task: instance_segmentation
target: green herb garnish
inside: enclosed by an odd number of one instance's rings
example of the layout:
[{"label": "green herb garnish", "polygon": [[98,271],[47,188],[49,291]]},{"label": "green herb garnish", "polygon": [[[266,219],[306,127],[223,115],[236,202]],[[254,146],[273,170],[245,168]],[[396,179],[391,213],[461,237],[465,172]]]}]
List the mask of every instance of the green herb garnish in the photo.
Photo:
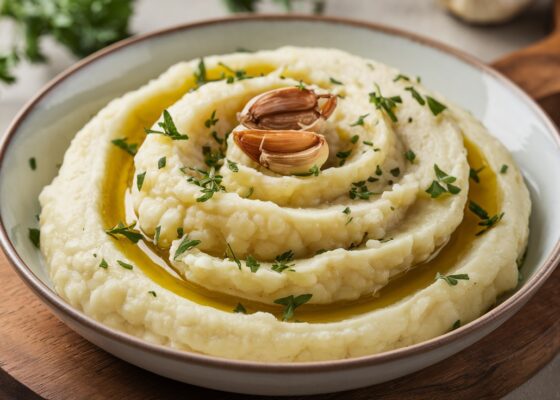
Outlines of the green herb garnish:
[{"label": "green herb garnish", "polygon": [[117,263],[123,268],[128,270],[132,270],[133,269],[133,265],[130,264],[120,260],[117,260]]},{"label": "green herb garnish", "polygon": [[346,160],[350,155],[352,153],[352,149],[345,151],[340,151],[336,153],[336,157],[340,159],[339,164],[339,166],[343,166],[345,164]]},{"label": "green herb garnish", "polygon": [[470,168],[469,172],[469,176],[471,180],[472,180],[476,183],[480,183],[480,178],[478,174],[483,170],[485,169],[485,166],[483,166],[477,169]]},{"label": "green herb garnish", "polygon": [[165,167],[166,165],[166,157],[164,156],[165,157],[161,157],[158,161],[158,169],[161,169]]},{"label": "green herb garnish", "polygon": [[373,142],[369,141],[363,141],[363,144],[368,146],[372,146],[374,145]]},{"label": "green herb garnish", "polygon": [[410,81],[410,78],[407,76],[399,73],[393,80],[393,82],[396,82],[400,80]]},{"label": "green herb garnish", "polygon": [[195,81],[199,87],[200,86],[203,85],[209,82],[207,75],[206,67],[205,65],[204,58],[200,58],[199,62],[197,66],[197,71],[194,72]]},{"label": "green herb garnish", "polygon": [[173,140],[188,140],[188,135],[179,133],[171,116],[168,110],[163,110],[163,122],[158,122],[158,126],[162,129],[161,131],[144,128],[146,134],[159,134],[167,137]]},{"label": "green herb garnish", "polygon": [[103,258],[100,263],[99,266],[101,268],[106,269],[108,268],[108,264],[104,258]]},{"label": "green herb garnish", "polygon": [[340,81],[332,77],[329,78],[330,83],[337,85],[342,85],[344,84]]},{"label": "green herb garnish", "polygon": [[155,229],[154,240],[154,244],[157,246],[159,242],[161,230],[161,226],[158,225]]},{"label": "green herb garnish", "polygon": [[226,257],[231,261],[235,262],[235,263],[238,267],[239,270],[241,270],[241,263],[237,256],[235,254],[230,244],[226,241]]},{"label": "green herb garnish", "polygon": [[217,132],[216,131],[212,131],[211,134],[212,138],[220,145],[222,145],[224,143],[224,139],[219,137]]},{"label": "green herb garnish", "polygon": [[400,168],[396,167],[396,168],[391,169],[390,172],[392,176],[397,177],[400,175]]},{"label": "green herb garnish", "polygon": [[29,160],[29,165],[31,169],[31,170],[35,171],[37,166],[36,159],[33,157],[32,156]]},{"label": "green herb garnish", "polygon": [[450,286],[454,286],[458,284],[458,280],[468,280],[470,279],[468,274],[464,274],[446,275],[441,274],[438,272],[435,277],[435,280],[441,279],[447,282]]},{"label": "green herb garnish", "polygon": [[307,176],[319,176],[320,172],[319,166],[315,165],[309,169],[308,172],[302,173],[294,174],[294,176],[306,177]]},{"label": "green herb garnish", "polygon": [[146,172],[142,172],[144,173],[137,174],[136,177],[136,182],[138,190],[139,191],[141,191],[144,181],[146,174]]},{"label": "green herb garnish", "polygon": [[104,231],[109,235],[117,240],[119,235],[123,236],[129,240],[133,243],[136,243],[144,237],[138,230],[132,228],[136,227],[136,222],[133,223],[127,226],[120,222],[113,228]]},{"label": "green herb garnish", "polygon": [[221,185],[223,177],[221,175],[217,174],[214,167],[212,167],[207,171],[192,168],[188,168],[199,173],[203,176],[200,180],[192,176],[188,178],[188,181],[202,188],[201,191],[203,194],[195,200],[198,202],[204,202],[212,198],[214,194],[220,191],[225,191],[225,187]]},{"label": "green herb garnish", "polygon": [[445,110],[447,107],[433,98],[429,96],[426,96],[427,102],[430,109],[434,116],[436,116]]},{"label": "green herb garnish", "polygon": [[437,180],[434,180],[430,186],[425,192],[430,194],[431,198],[435,198],[439,197],[442,193],[449,193],[453,195],[458,194],[462,189],[452,184],[452,183],[456,181],[456,178],[447,174],[447,173],[440,169],[437,164],[434,164],[434,169],[436,176]]},{"label": "green herb garnish", "polygon": [[210,117],[205,121],[205,124],[206,128],[209,128],[215,125],[220,120],[216,118],[215,119],[216,111],[217,110],[213,110]]},{"label": "green herb garnish", "polygon": [[375,175],[380,176],[383,174],[381,167],[378,164],[376,167]]},{"label": "green herb garnish", "polygon": [[350,140],[350,142],[354,144],[358,142],[357,141],[359,140],[359,135],[353,135]]},{"label": "green herb garnish", "polygon": [[497,223],[501,221],[505,213],[495,214],[497,215],[490,216],[487,211],[483,209],[480,205],[471,200],[468,205],[470,211],[472,212],[482,220],[477,224],[485,228],[475,234],[476,236],[480,236],[497,224]]},{"label": "green herb garnish", "polygon": [[356,121],[350,125],[351,127],[358,126],[363,126],[365,118],[369,116],[369,112],[368,114],[360,115]]},{"label": "green herb garnish", "polygon": [[235,162],[228,160],[227,161],[227,165],[229,170],[231,170],[233,172],[239,172],[239,170],[238,166]]},{"label": "green herb garnish", "polygon": [[353,219],[354,218],[350,216],[351,212],[351,211],[350,207],[346,207],[342,212],[346,215],[347,215],[347,220],[345,225],[348,225]]},{"label": "green herb garnish", "polygon": [[398,120],[394,112],[394,110],[398,103],[402,103],[402,100],[400,96],[394,96],[389,98],[382,95],[379,87],[376,83],[376,91],[369,93],[369,102],[375,105],[376,109],[380,109],[384,111],[390,118],[393,122],[397,122]]},{"label": "green herb garnish", "polygon": [[420,94],[414,87],[410,86],[408,87],[406,87],[405,90],[409,91],[414,99],[421,105],[423,106],[427,103],[426,102],[422,96]]},{"label": "green herb garnish", "polygon": [[133,156],[136,154],[138,148],[138,144],[134,143],[128,143],[128,138],[124,137],[126,138],[120,138],[112,140],[111,143]]},{"label": "green herb garnish", "polygon": [[174,260],[176,260],[184,253],[200,244],[202,242],[199,240],[191,240],[188,236],[188,235],[183,238],[183,239],[177,248],[177,249],[174,256]]},{"label": "green herb garnish", "polygon": [[460,320],[456,320],[453,324],[451,328],[451,331],[458,329],[461,325],[461,321]]},{"label": "green herb garnish", "polygon": [[312,298],[312,294],[303,294],[295,297],[292,295],[285,297],[277,299],[273,302],[276,304],[283,305],[284,307],[282,318],[283,321],[287,321],[293,318],[295,309],[300,306],[308,302]]},{"label": "green herb garnish", "polygon": [[235,307],[233,311],[234,313],[238,313],[247,314],[247,312],[244,306],[240,303],[238,303],[236,307]]},{"label": "green herb garnish", "polygon": [[184,234],[184,229],[182,227],[178,227],[176,231],[177,231],[177,238],[181,238]]},{"label": "green herb garnish", "polygon": [[298,84],[299,85],[294,86],[296,87],[300,90],[306,90],[306,86],[304,84],[302,80],[300,80]]},{"label": "green herb garnish", "polygon": [[241,80],[248,79],[253,78],[253,77],[247,74],[245,70],[242,69],[236,70],[228,66],[224,63],[222,62],[217,63],[234,75],[232,76],[227,77],[226,82],[226,83],[230,84],[234,82],[236,80],[234,79]]},{"label": "green herb garnish", "polygon": [[508,165],[504,164],[503,164],[500,169],[500,173],[503,174],[505,174],[508,170]]},{"label": "green herb garnish", "polygon": [[40,248],[40,230],[35,228],[28,228],[28,236],[33,245],[37,248]]},{"label": "green herb garnish", "polygon": [[275,258],[275,262],[272,265],[271,269],[279,273],[280,273],[289,268],[294,266],[296,264],[287,264],[293,260],[294,254],[292,250],[288,250]]},{"label": "green herb garnish", "polygon": [[256,273],[260,267],[260,263],[253,257],[254,256],[248,255],[246,259],[246,266],[249,268],[252,273]]},{"label": "green herb garnish", "polygon": [[152,290],[147,292],[155,298],[156,296],[157,298],[157,293],[154,291]]},{"label": "green herb garnish", "polygon": [[404,155],[407,160],[411,163],[415,163],[414,162],[416,158],[416,157],[415,153],[411,150],[409,149]]},{"label": "green herb garnish", "polygon": [[380,193],[378,193],[369,191],[368,189],[365,181],[358,181],[360,182],[356,182],[352,183],[352,186],[349,192],[349,195],[350,199],[354,199],[359,198],[359,199],[368,200],[370,196],[375,195]]}]

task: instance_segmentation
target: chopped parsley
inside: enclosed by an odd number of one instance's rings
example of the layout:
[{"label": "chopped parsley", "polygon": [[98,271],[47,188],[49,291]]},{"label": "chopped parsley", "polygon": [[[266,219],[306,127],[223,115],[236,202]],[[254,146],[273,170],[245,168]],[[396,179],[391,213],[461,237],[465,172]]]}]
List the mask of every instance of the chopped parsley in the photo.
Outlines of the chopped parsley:
[{"label": "chopped parsley", "polygon": [[410,81],[410,78],[408,76],[399,73],[393,80],[393,82],[396,82],[400,80]]},{"label": "chopped parsley", "polygon": [[229,72],[233,74],[233,76],[228,76],[226,79],[226,83],[230,84],[234,83],[235,79],[240,80],[248,79],[253,78],[252,76],[248,75],[246,71],[242,69],[236,70],[230,67],[224,63],[219,61],[218,65],[222,66],[224,68]]},{"label": "chopped parsley", "polygon": [[161,230],[161,226],[158,225],[155,229],[154,240],[154,244],[157,246],[159,242]]},{"label": "chopped parsley", "polygon": [[239,172],[239,170],[238,166],[235,162],[228,160],[226,160],[227,162],[228,169],[232,171],[233,172]]},{"label": "chopped parsley", "polygon": [[216,118],[215,119],[216,111],[217,110],[213,110],[210,117],[205,121],[205,124],[206,128],[209,128],[215,125],[220,120]]},{"label": "chopped parsley", "polygon": [[351,212],[351,211],[350,207],[346,207],[342,212],[347,216],[347,220],[345,225],[348,225],[351,221],[352,223],[353,217],[350,216]]},{"label": "chopped parsley", "polygon": [[483,166],[477,169],[470,168],[469,172],[469,176],[471,180],[472,180],[476,183],[480,183],[480,180],[479,173],[486,168]]},{"label": "chopped parsley", "polygon": [[180,133],[177,129],[169,111],[164,109],[163,114],[163,122],[159,122],[158,125],[162,130],[154,130],[145,128],[146,134],[159,134],[167,137],[173,140],[188,140],[188,135]]},{"label": "chopped parsley", "polygon": [[197,68],[197,71],[194,72],[195,81],[199,87],[200,86],[203,85],[209,82],[207,75],[206,67],[205,65],[204,58],[200,58]]},{"label": "chopped parsley", "polygon": [[336,157],[340,159],[339,164],[339,166],[343,166],[345,164],[346,160],[350,155],[352,153],[352,149],[345,151],[340,151],[336,153]]},{"label": "chopped parsley", "polygon": [[373,142],[369,141],[363,141],[363,144],[368,146],[372,146],[374,145]]},{"label": "chopped parsley", "polygon": [[166,157],[164,156],[165,157],[161,157],[158,161],[158,169],[161,169],[165,167],[166,165]]},{"label": "chopped parsley", "polygon": [[144,181],[146,174],[146,172],[142,172],[144,173],[137,174],[136,178],[136,182],[138,190],[139,191],[141,191]]},{"label": "chopped parsley", "polygon": [[260,267],[260,263],[251,255],[248,255],[246,259],[246,265],[250,270],[252,273],[256,273]]},{"label": "chopped parsley", "polygon": [[217,132],[216,131],[212,131],[211,134],[212,138],[219,144],[222,145],[224,143],[224,139],[219,137]]},{"label": "chopped parsley", "polygon": [[350,125],[351,127],[358,126],[362,126],[364,125],[364,121],[369,115],[369,113],[363,115],[362,116],[361,114],[355,122]]},{"label": "chopped parsley", "polygon": [[359,135],[353,135],[350,140],[350,142],[354,144],[358,142],[357,141],[359,140]]},{"label": "chopped parsley", "polygon": [[381,167],[378,164],[376,167],[375,175],[380,176],[383,174]]},{"label": "chopped parsley", "polygon": [[184,234],[184,229],[182,227],[178,227],[176,231],[177,231],[177,238],[181,238]]},{"label": "chopped parsley", "polygon": [[174,260],[176,260],[183,254],[187,251],[195,247],[201,243],[201,241],[199,240],[191,240],[188,236],[188,235],[183,238],[183,239],[177,248],[177,249],[174,255]]},{"label": "chopped parsley", "polygon": [[422,96],[420,94],[414,87],[410,86],[408,87],[404,88],[411,93],[411,96],[421,105],[423,106],[427,103],[426,102]]},{"label": "chopped parsley", "polygon": [[283,321],[287,321],[293,318],[295,309],[300,306],[308,302],[312,298],[312,294],[303,294],[295,297],[292,295],[285,297],[277,299],[273,302],[276,304],[283,305],[284,307],[282,318]]},{"label": "chopped parsley", "polygon": [[117,263],[123,268],[128,270],[132,270],[133,269],[133,265],[130,264],[120,260],[117,260]]},{"label": "chopped parsley", "polygon": [[235,254],[230,244],[226,241],[226,257],[231,261],[235,262],[235,263],[238,267],[239,270],[241,270],[241,263],[237,256]]},{"label": "chopped parsley", "polygon": [[120,138],[112,140],[111,143],[133,156],[136,154],[138,148],[138,144],[134,143],[128,143],[128,138],[124,137],[126,138]]},{"label": "chopped parsley", "polygon": [[306,90],[306,87],[302,80],[300,80],[298,84],[298,85],[294,86],[296,87],[300,90]]},{"label": "chopped parsley", "polygon": [[504,164],[503,164],[500,169],[500,173],[503,174],[505,174],[508,170],[508,165]]},{"label": "chopped parsley", "polygon": [[366,184],[366,181],[358,181],[360,182],[356,182],[352,183],[352,186],[349,192],[349,195],[350,199],[354,199],[359,198],[357,199],[367,200],[373,195],[380,194],[378,193],[369,191]]},{"label": "chopped parsley", "polygon": [[196,178],[191,176],[187,180],[192,183],[200,187],[201,187],[202,196],[196,198],[196,202],[204,202],[212,198],[214,194],[220,191],[225,191],[225,187],[221,185],[223,177],[221,175],[217,174],[215,168],[211,167],[208,171],[200,170],[201,169],[188,168],[199,173],[203,176],[201,179]]},{"label": "chopped parsley", "polygon": [[431,198],[436,198],[445,193],[449,193],[453,195],[457,194],[462,190],[457,186],[451,184],[456,181],[455,177],[449,175],[439,168],[437,164],[434,164],[434,169],[436,176],[437,180],[434,180],[430,186],[425,192],[430,194]]},{"label": "chopped parsley", "polygon": [[458,329],[461,325],[461,321],[460,320],[456,320],[453,324],[451,328],[451,331]]},{"label": "chopped parsley", "polygon": [[439,102],[435,99],[429,96],[426,96],[427,102],[430,109],[434,116],[436,116],[442,112],[447,108],[445,105]]},{"label": "chopped parsley", "polygon": [[35,171],[37,166],[36,159],[34,157],[30,157],[32,158],[29,158],[29,165],[31,169],[31,170]]},{"label": "chopped parsley", "polygon": [[414,162],[416,158],[416,154],[413,151],[409,149],[404,155],[407,160],[411,163],[415,163]]},{"label": "chopped parsley", "polygon": [[490,229],[503,219],[504,213],[497,214],[492,216],[489,215],[488,212],[475,202],[471,200],[468,205],[470,211],[472,212],[482,220],[477,224],[485,228],[476,233],[476,236],[480,236]]},{"label": "chopped parsley", "polygon": [[468,274],[464,274],[446,275],[441,274],[438,272],[435,277],[435,280],[441,279],[448,283],[451,287],[457,285],[459,280],[468,280],[470,279]]},{"label": "chopped parsley", "polygon": [[308,172],[295,174],[293,175],[303,177],[310,176],[319,176],[320,172],[319,166],[315,165],[309,169]]},{"label": "chopped parsley", "polygon": [[236,307],[235,307],[233,311],[234,313],[238,313],[247,314],[246,308],[240,303],[238,303]]},{"label": "chopped parsley", "polygon": [[250,187],[248,192],[244,197],[244,198],[248,198],[252,195],[254,191],[254,187]]},{"label": "chopped parsley", "polygon": [[400,174],[400,168],[396,167],[398,168],[394,168],[390,170],[391,175],[395,176],[393,177],[398,177]]},{"label": "chopped parsley", "polygon": [[381,93],[380,87],[376,83],[376,91],[369,93],[369,102],[375,105],[376,109],[380,109],[384,111],[390,118],[392,122],[397,122],[398,120],[394,112],[394,108],[395,109],[398,103],[402,103],[402,100],[400,96],[384,97]]},{"label": "chopped parsley", "polygon": [[104,231],[109,235],[117,240],[119,235],[123,236],[129,240],[133,243],[136,243],[144,237],[137,229],[133,229],[136,225],[136,221],[127,226],[120,222],[113,228]]},{"label": "chopped parsley", "polygon": [[40,230],[35,228],[29,228],[28,231],[28,236],[33,245],[37,248],[40,248]]},{"label": "chopped parsley", "polygon": [[337,85],[342,85],[344,84],[340,81],[332,77],[329,78],[330,83]]},{"label": "chopped parsley", "polygon": [[100,263],[99,266],[101,268],[106,269],[108,268],[108,264],[107,261],[103,258]]},{"label": "chopped parsley", "polygon": [[155,291],[151,290],[147,292],[155,298],[156,296],[157,298],[157,293]]},{"label": "chopped parsley", "polygon": [[275,271],[279,273],[280,273],[289,268],[294,266],[296,264],[287,264],[292,261],[294,257],[294,252],[293,254],[292,250],[288,250],[275,258],[275,262],[273,263],[271,268]]},{"label": "chopped parsley", "polygon": [[224,161],[222,161],[225,157],[224,151],[220,148],[215,151],[213,151],[212,147],[208,146],[202,146],[202,151],[204,159],[205,164],[209,167],[218,167],[222,165]]}]

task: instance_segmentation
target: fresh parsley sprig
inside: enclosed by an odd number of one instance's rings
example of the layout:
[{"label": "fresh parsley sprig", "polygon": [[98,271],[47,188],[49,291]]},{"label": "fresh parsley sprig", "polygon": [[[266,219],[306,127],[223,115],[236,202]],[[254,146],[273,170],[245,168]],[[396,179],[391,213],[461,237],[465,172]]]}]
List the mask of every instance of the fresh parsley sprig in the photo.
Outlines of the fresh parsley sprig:
[{"label": "fresh parsley sprig", "polygon": [[294,266],[296,264],[287,264],[292,261],[294,257],[294,254],[292,250],[288,250],[275,258],[275,262],[272,265],[271,269],[279,273]]},{"label": "fresh parsley sprig", "polygon": [[163,114],[163,121],[158,123],[158,126],[163,130],[155,130],[144,128],[146,134],[159,134],[167,137],[173,140],[188,140],[188,135],[179,133],[169,111],[164,109]]},{"label": "fresh parsley sprig", "polygon": [[132,243],[136,243],[142,239],[143,237],[142,233],[133,228],[136,226],[136,221],[129,225],[126,225],[121,222],[120,221],[117,225],[112,228],[105,230],[108,235],[116,239],[120,236],[124,237],[131,241]]},{"label": "fresh parsley sprig", "polygon": [[499,222],[500,222],[505,214],[504,212],[490,216],[486,210],[485,210],[479,205],[475,201],[470,200],[468,206],[470,211],[480,218],[481,220],[477,225],[485,227],[474,235],[479,236],[485,233]]},{"label": "fresh parsley sprig", "polygon": [[429,188],[424,191],[429,194],[430,194],[431,198],[436,198],[445,193],[449,193],[453,195],[457,194],[461,191],[460,187],[454,185],[452,183],[456,181],[456,177],[451,176],[439,168],[437,164],[434,164],[434,168],[435,174],[437,179],[433,181]]},{"label": "fresh parsley sprig", "polygon": [[128,143],[128,138],[124,137],[125,138],[120,138],[112,140],[111,143],[116,146],[125,151],[129,154],[133,156],[137,153],[138,148],[138,144],[134,143]]},{"label": "fresh parsley sprig", "polygon": [[[195,200],[198,202],[204,202],[212,198],[214,194],[221,191],[225,191],[225,187],[221,184],[223,176],[216,173],[215,167],[212,167],[207,171],[189,167],[188,169],[196,172],[203,176],[201,178],[197,178],[190,176],[187,180],[192,183],[200,187],[201,187],[202,196],[199,197]],[[184,168],[181,170],[184,171]]]},{"label": "fresh parsley sprig", "polygon": [[246,259],[246,266],[250,269],[252,273],[256,273],[260,267],[260,263],[251,255],[248,255]]},{"label": "fresh parsley sprig", "polygon": [[376,91],[369,93],[369,102],[375,105],[376,109],[380,109],[384,111],[390,118],[393,123],[398,121],[397,117],[394,112],[394,110],[397,106],[398,103],[402,103],[402,99],[400,96],[384,97],[381,92],[379,85],[375,84],[376,87]]}]

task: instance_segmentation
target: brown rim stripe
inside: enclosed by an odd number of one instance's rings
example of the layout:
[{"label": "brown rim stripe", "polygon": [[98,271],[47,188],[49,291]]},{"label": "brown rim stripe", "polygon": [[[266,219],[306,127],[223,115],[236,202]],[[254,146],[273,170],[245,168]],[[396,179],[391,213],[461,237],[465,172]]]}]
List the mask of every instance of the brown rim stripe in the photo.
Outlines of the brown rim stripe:
[{"label": "brown rim stripe", "polygon": [[[64,319],[69,318],[95,331],[99,334],[124,345],[151,352],[159,356],[204,366],[264,373],[277,372],[314,372],[363,367],[402,359],[428,351],[456,341],[473,333],[477,330],[501,319],[500,323],[504,322],[506,313],[517,310],[530,299],[553,271],[560,260],[560,239],[556,244],[553,250],[542,266],[524,286],[501,304],[465,326],[446,334],[415,345],[377,354],[348,359],[314,362],[290,363],[266,363],[226,359],[178,350],[146,342],[138,338],[110,328],[94,320],[72,307],[39,280],[19,256],[8,236],[3,220],[0,215],[0,244],[17,273],[32,290],[39,297],[57,314],[61,314]],[[233,17],[213,19],[195,23],[179,25],[126,39],[108,47],[80,61],[53,79],[33,98],[24,106],[11,123],[0,143],[0,172],[3,166],[4,156],[21,123],[40,101],[60,84],[76,72],[122,48],[150,39],[164,36],[175,32],[222,24],[263,21],[295,22],[299,21],[343,25],[371,30],[402,37],[451,55],[500,81],[516,96],[522,100],[541,118],[552,134],[552,138],[560,149],[560,132],[550,119],[530,97],[503,75],[474,57],[459,50],[415,34],[377,24],[336,17],[322,17],[302,15],[245,15]]]}]

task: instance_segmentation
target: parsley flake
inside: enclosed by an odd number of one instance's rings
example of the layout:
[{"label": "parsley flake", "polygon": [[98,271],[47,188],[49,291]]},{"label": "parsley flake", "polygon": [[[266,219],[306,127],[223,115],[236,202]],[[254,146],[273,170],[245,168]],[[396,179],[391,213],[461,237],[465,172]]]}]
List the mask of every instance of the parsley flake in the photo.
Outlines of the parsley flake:
[{"label": "parsley flake", "polygon": [[396,82],[400,80],[410,81],[410,78],[408,76],[399,73],[393,80],[393,82]]},{"label": "parsley flake", "polygon": [[469,173],[469,178],[475,182],[476,183],[480,183],[480,178],[478,174],[483,170],[485,169],[485,166],[483,166],[477,169],[470,168]]},{"label": "parsley flake", "polygon": [[356,199],[356,198],[364,200],[369,200],[370,196],[380,194],[378,193],[369,191],[368,189],[365,181],[358,181],[360,182],[356,182],[352,183],[352,186],[349,192],[349,195],[350,199]]},{"label": "parsley flake", "polygon": [[137,174],[136,178],[136,182],[138,190],[139,191],[141,191],[144,181],[146,174],[146,172],[141,173]]},{"label": "parsley flake", "polygon": [[108,234],[108,235],[118,240],[118,235],[123,236],[129,240],[133,243],[136,243],[144,237],[137,229],[133,229],[136,225],[136,221],[127,226],[120,222],[113,228],[104,231]]},{"label": "parsley flake", "polygon": [[416,154],[413,151],[409,149],[404,155],[407,160],[411,163],[415,163],[414,162],[416,158]]},{"label": "parsley flake", "polygon": [[31,169],[31,170],[35,171],[37,167],[36,159],[34,157],[30,157],[28,161],[29,161],[29,165]]},{"label": "parsley flake", "polygon": [[176,260],[183,254],[187,251],[195,247],[201,243],[201,241],[199,240],[191,240],[188,236],[188,235],[183,238],[183,239],[177,248],[177,249],[174,255],[174,260]]},{"label": "parsley flake", "polygon": [[468,280],[470,279],[468,274],[464,274],[446,275],[441,274],[438,272],[435,277],[435,280],[441,279],[448,283],[451,286],[455,286],[457,285],[459,280]]},{"label": "parsley flake", "polygon": [[357,141],[359,140],[359,135],[353,135],[350,140],[350,142],[354,144],[358,142]]},{"label": "parsley flake", "polygon": [[393,177],[398,177],[400,174],[400,168],[397,167],[390,170],[391,175],[395,176]]},{"label": "parsley flake", "polygon": [[436,116],[442,112],[447,108],[445,105],[439,102],[435,99],[429,96],[426,96],[427,102],[430,109],[434,116]]},{"label": "parsley flake", "polygon": [[479,236],[485,233],[499,222],[501,221],[505,213],[495,214],[497,215],[490,216],[487,211],[483,209],[480,205],[471,200],[468,205],[470,211],[472,212],[481,219],[478,225],[483,227],[485,227],[474,235]]},{"label": "parsley flake", "polygon": [[456,320],[453,324],[451,328],[451,331],[458,329],[461,325],[461,321],[460,320]]},{"label": "parsley flake", "polygon": [[241,263],[237,256],[235,254],[230,244],[226,241],[226,257],[231,261],[235,262],[235,263],[238,267],[239,270],[241,270]]},{"label": "parsley flake", "polygon": [[[425,190],[426,193],[430,194],[431,198],[435,198],[439,197],[442,193],[449,193],[453,195],[457,194],[462,190],[457,186],[451,184],[456,181],[456,177],[451,176],[439,168],[438,164],[434,164],[434,169],[437,180],[434,180],[428,189]],[[446,186],[441,185],[445,184]]]},{"label": "parsley flake", "polygon": [[161,169],[165,167],[166,165],[166,157],[164,156],[165,157],[161,157],[158,161],[158,169]]},{"label": "parsley flake", "polygon": [[236,307],[235,307],[233,311],[234,313],[238,313],[247,314],[247,312],[244,306],[240,303],[238,303]]},{"label": "parsley flake", "polygon": [[421,105],[423,106],[427,103],[426,102],[422,96],[420,94],[414,87],[410,86],[408,87],[406,87],[405,90],[410,92],[412,97]]},{"label": "parsley flake", "polygon": [[152,290],[147,292],[155,298],[156,296],[157,298],[157,293],[154,291]]},{"label": "parsley flake", "polygon": [[329,78],[330,83],[337,85],[342,85],[344,84],[340,81],[332,77]]},{"label": "parsley flake", "polygon": [[379,87],[376,83],[376,91],[369,93],[369,102],[375,105],[376,109],[380,109],[384,111],[390,118],[392,122],[397,122],[398,120],[393,110],[397,107],[397,103],[402,103],[402,100],[400,96],[394,96],[389,98],[382,95]]},{"label": "parsley flake", "polygon": [[503,174],[507,173],[508,169],[508,165],[504,164],[503,164],[500,169],[500,173]]},{"label": "parsley flake", "polygon": [[271,269],[279,273],[280,273],[289,268],[294,266],[296,264],[287,264],[293,260],[294,254],[292,250],[288,250],[275,258],[275,262],[272,265]]},{"label": "parsley flake", "polygon": [[28,231],[28,236],[33,245],[37,248],[40,248],[40,230],[35,228],[29,228]]},{"label": "parsley flake", "polygon": [[130,264],[120,260],[117,260],[117,263],[123,268],[128,270],[132,270],[133,269],[133,265]]},{"label": "parsley flake", "polygon": [[158,122],[158,126],[163,130],[154,130],[145,128],[145,134],[159,134],[167,137],[173,140],[188,140],[188,135],[182,134],[178,131],[172,118],[168,110],[163,110],[163,122]]},{"label": "parsley flake", "polygon": [[101,268],[106,269],[108,268],[108,264],[107,261],[103,258],[100,263],[99,266]]},{"label": "parsley flake", "polygon": [[307,176],[319,176],[320,172],[319,166],[315,165],[309,169],[308,172],[302,173],[294,174],[294,176],[306,177]]},{"label": "parsley flake", "polygon": [[369,116],[369,112],[368,114],[360,115],[356,121],[350,125],[351,127],[358,126],[364,126],[364,120]]},{"label": "parsley flake", "polygon": [[256,273],[260,267],[260,263],[252,256],[250,254],[246,259],[246,265],[250,270],[252,273]]},{"label": "parsley flake", "polygon": [[134,143],[128,143],[128,138],[124,137],[126,138],[120,138],[112,140],[111,143],[133,156],[136,154],[138,148],[138,144]]},{"label": "parsley flake", "polygon": [[352,151],[352,149],[345,151],[340,151],[336,153],[336,157],[340,159],[339,164],[339,166],[343,166],[345,163],[347,158],[351,155]]},{"label": "parsley flake", "polygon": [[238,166],[235,162],[228,160],[227,161],[227,165],[229,170],[231,170],[233,172],[239,172],[239,170]]},{"label": "parsley flake", "polygon": [[225,191],[225,187],[221,185],[223,177],[221,175],[217,174],[215,168],[211,166],[210,170],[206,171],[192,168],[188,168],[202,175],[201,179],[196,178],[191,176],[187,180],[192,183],[200,187],[201,187],[202,196],[196,198],[196,202],[204,202],[212,198],[214,194],[220,191]]},{"label": "parsley flake", "polygon": [[216,111],[217,110],[213,110],[210,117],[205,121],[205,124],[206,128],[209,128],[215,125],[220,120],[216,118],[215,119]]},{"label": "parsley flake", "polygon": [[293,318],[296,308],[308,302],[312,298],[312,294],[303,294],[295,297],[292,295],[285,297],[277,299],[273,302],[276,304],[283,305],[284,307],[282,318],[283,321],[287,321]]},{"label": "parsley flake", "polygon": [[158,225],[155,229],[154,240],[154,244],[157,246],[159,243],[160,236],[161,230],[161,226]]}]

